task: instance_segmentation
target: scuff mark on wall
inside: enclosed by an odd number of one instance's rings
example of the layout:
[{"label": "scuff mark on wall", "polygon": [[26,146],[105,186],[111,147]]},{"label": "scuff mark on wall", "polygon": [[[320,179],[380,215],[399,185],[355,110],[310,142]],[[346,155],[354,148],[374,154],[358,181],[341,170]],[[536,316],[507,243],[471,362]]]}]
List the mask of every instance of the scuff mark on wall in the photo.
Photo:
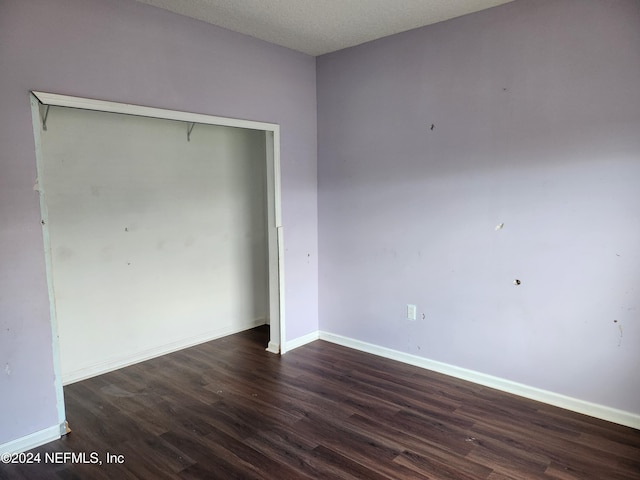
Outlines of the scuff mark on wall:
[{"label": "scuff mark on wall", "polygon": [[620,348],[623,335],[623,331],[621,323],[620,325],[617,319],[614,319],[612,323],[617,324],[619,332],[619,335],[618,348],[619,346]]},{"label": "scuff mark on wall", "polygon": [[74,254],[73,250],[66,246],[61,246],[56,248],[56,257],[61,260],[68,260],[72,258]]},{"label": "scuff mark on wall", "polygon": [[113,245],[109,245],[101,248],[101,256],[102,260],[107,262],[111,261],[114,248]]}]

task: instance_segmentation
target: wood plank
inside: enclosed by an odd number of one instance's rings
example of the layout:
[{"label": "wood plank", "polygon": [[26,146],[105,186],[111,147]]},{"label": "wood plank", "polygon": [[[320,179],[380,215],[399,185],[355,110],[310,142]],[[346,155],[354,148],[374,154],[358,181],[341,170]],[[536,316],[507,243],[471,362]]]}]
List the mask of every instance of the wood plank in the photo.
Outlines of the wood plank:
[{"label": "wood plank", "polygon": [[599,420],[432,372],[318,340],[279,357],[264,350],[269,337],[268,327],[261,327],[180,351],[65,387],[65,401],[72,434],[33,450],[34,453],[77,452],[119,453],[125,456],[125,464],[96,465],[75,463],[23,465],[0,464],[0,480],[29,479],[234,479],[400,479],[510,480],[527,478],[640,480],[640,431]]}]

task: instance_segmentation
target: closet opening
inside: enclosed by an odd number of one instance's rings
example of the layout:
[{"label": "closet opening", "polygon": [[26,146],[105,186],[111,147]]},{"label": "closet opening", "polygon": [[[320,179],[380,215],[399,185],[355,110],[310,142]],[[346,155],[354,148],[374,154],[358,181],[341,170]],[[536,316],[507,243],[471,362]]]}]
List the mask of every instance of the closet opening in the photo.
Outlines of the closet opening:
[{"label": "closet opening", "polygon": [[31,99],[38,177],[35,187],[40,195],[60,424],[65,419],[62,386],[154,357],[268,323],[270,335],[267,351],[284,354],[284,287],[278,125],[32,91]]}]

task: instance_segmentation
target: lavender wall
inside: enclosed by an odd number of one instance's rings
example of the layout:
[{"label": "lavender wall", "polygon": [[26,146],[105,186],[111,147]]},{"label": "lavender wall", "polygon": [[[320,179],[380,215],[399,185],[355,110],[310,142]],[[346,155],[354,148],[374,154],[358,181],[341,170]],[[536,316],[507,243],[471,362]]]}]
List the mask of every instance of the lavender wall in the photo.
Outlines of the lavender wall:
[{"label": "lavender wall", "polygon": [[38,194],[33,189],[36,175],[34,145],[29,98],[30,89],[135,104],[276,123],[281,125],[282,187],[286,253],[285,257],[287,339],[295,338],[317,329],[317,202],[315,62],[314,58],[129,0],[1,0],[0,11],[0,299],[0,444],[56,424],[50,323]]},{"label": "lavender wall", "polygon": [[[640,2],[633,0],[523,0],[317,58],[319,171],[320,329],[615,408],[640,413],[640,64]],[[418,305],[418,321],[405,319],[408,303]]]}]

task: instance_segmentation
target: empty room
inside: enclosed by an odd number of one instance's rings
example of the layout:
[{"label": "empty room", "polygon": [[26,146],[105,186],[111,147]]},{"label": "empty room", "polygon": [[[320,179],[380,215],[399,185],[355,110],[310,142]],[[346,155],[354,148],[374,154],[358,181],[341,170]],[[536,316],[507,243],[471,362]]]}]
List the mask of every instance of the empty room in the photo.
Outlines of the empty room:
[{"label": "empty room", "polygon": [[153,479],[300,478],[381,479],[640,479],[640,3],[636,0],[364,0],[360,1],[254,0],[0,0],[0,479]]}]

